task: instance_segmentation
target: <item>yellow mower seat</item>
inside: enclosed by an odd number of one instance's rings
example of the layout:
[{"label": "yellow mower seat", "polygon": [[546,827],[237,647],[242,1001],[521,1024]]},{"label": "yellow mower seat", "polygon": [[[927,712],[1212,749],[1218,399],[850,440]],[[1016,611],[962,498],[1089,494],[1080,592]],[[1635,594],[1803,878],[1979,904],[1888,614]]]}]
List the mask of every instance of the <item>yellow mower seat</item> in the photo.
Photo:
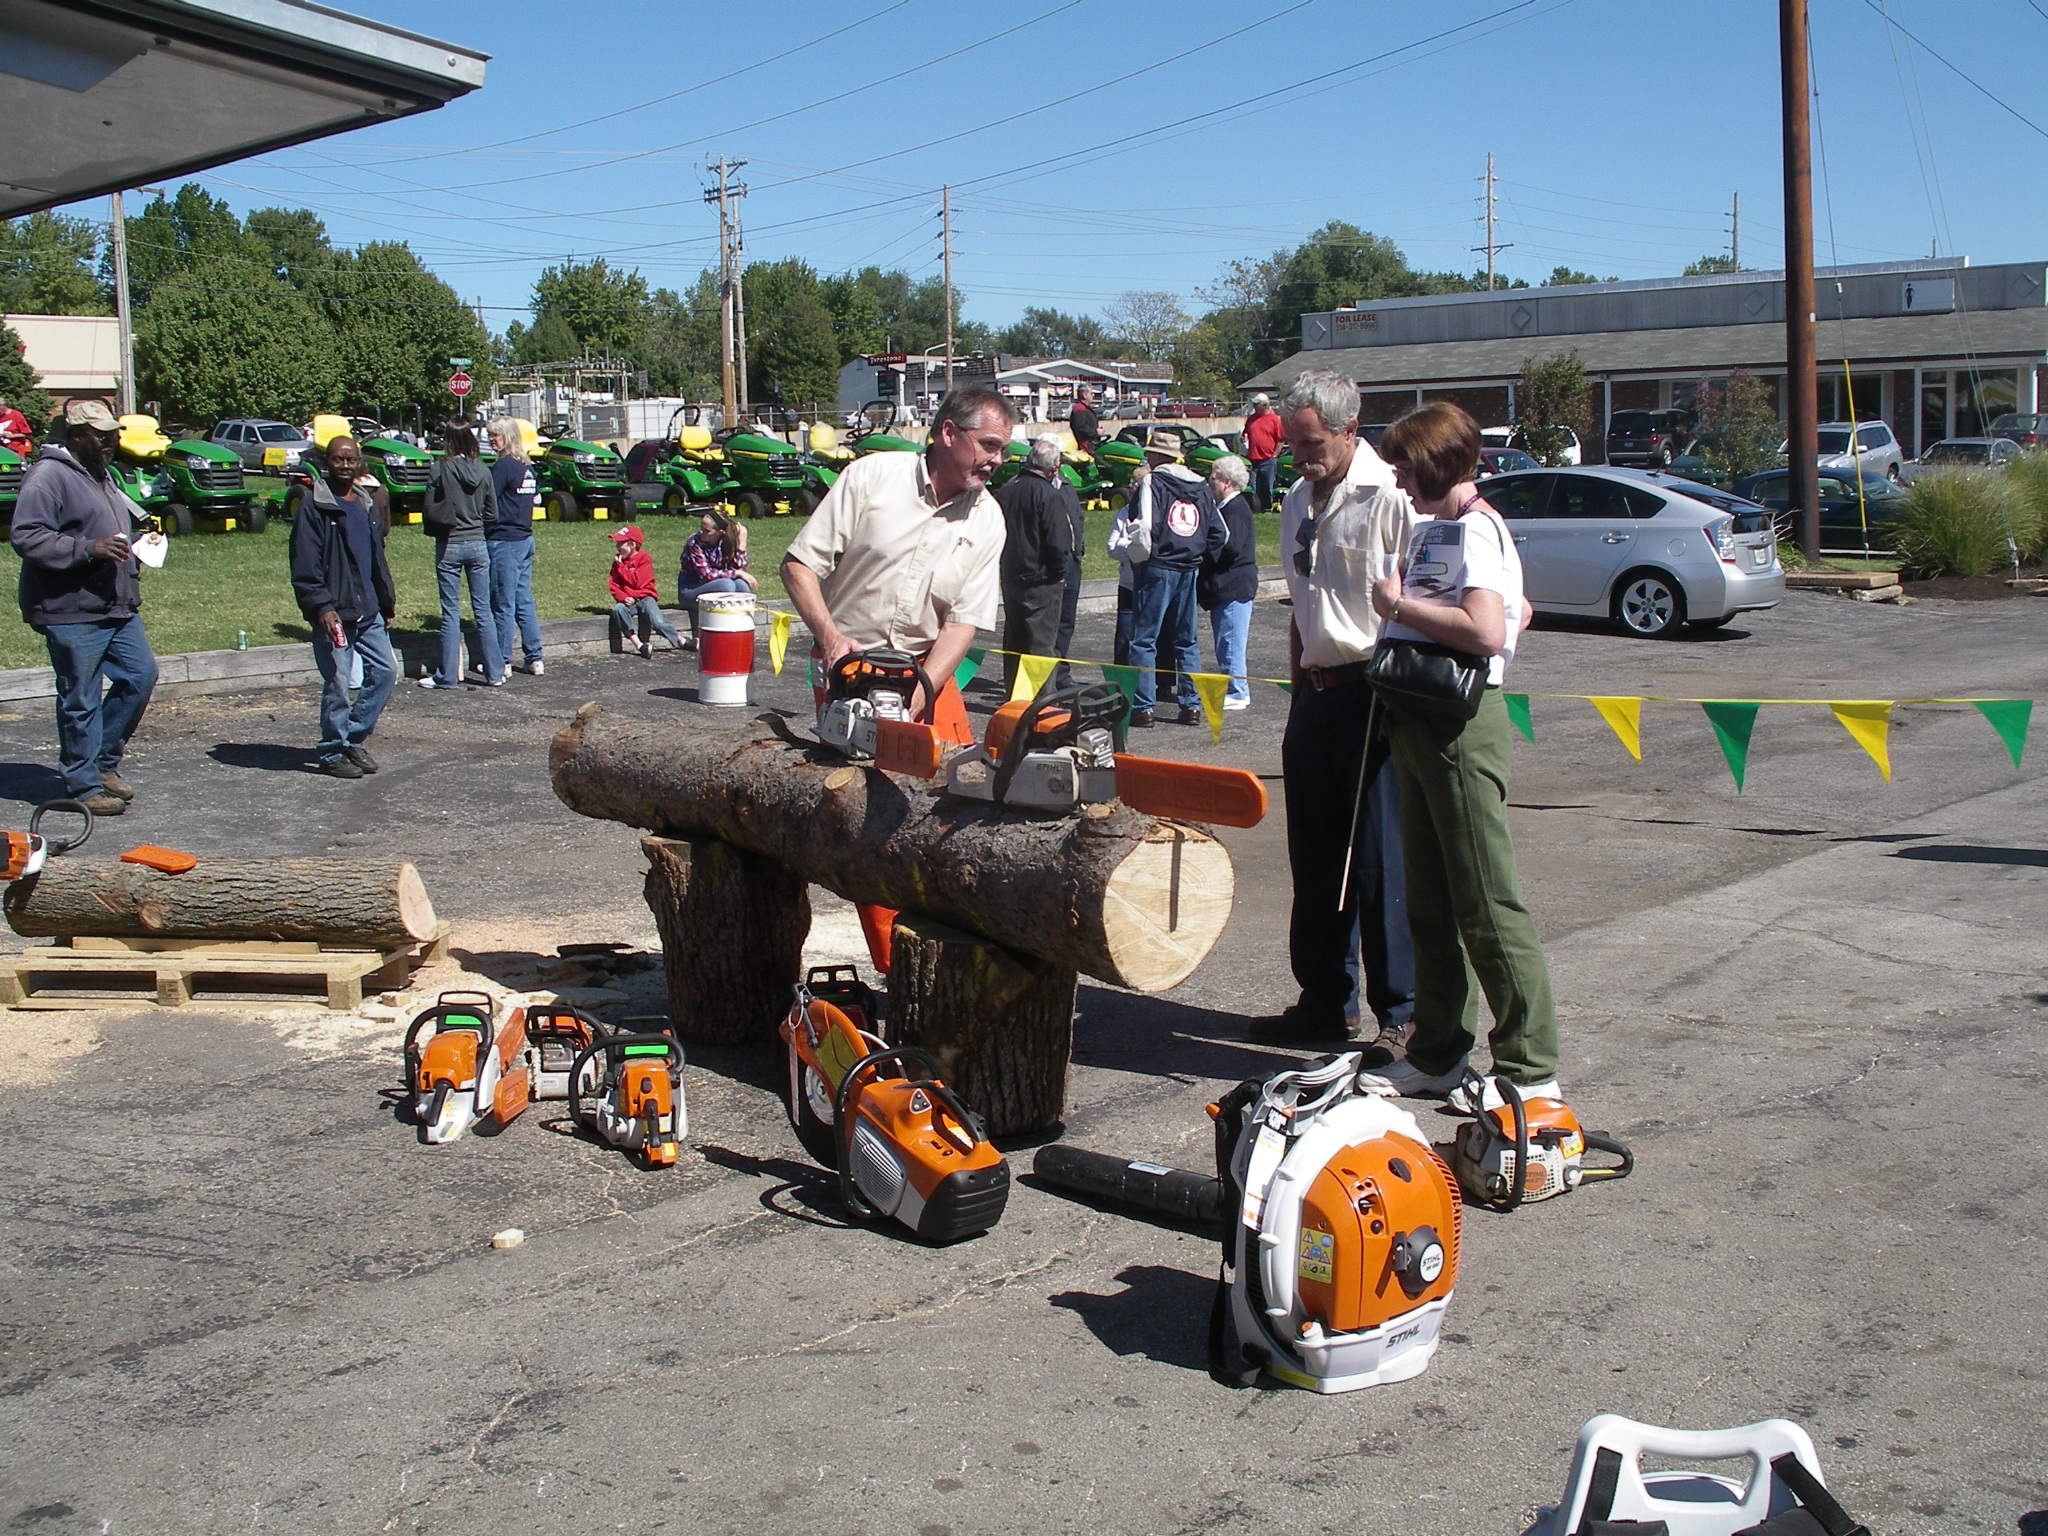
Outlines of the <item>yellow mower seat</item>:
[{"label": "yellow mower seat", "polygon": [[132,414],[119,417],[119,448],[124,454],[137,459],[160,459],[171,446],[171,439],[163,433],[155,416]]}]

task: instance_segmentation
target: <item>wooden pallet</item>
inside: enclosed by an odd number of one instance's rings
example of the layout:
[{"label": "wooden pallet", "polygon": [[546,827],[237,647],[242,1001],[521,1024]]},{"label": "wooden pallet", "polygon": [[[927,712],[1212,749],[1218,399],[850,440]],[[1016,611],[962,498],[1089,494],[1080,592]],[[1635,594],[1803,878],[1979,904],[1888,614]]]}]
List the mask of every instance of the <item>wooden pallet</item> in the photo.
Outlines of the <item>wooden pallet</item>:
[{"label": "wooden pallet", "polygon": [[320,995],[329,1009],[352,1012],[361,1006],[366,983],[375,991],[405,987],[415,966],[437,962],[447,955],[450,927],[443,921],[432,941],[378,950],[325,948],[313,942],[154,940],[82,936],[0,958],[0,1005],[20,1009],[110,1008],[144,1006],[177,1007],[225,994],[243,1001],[256,994],[300,1001]]}]

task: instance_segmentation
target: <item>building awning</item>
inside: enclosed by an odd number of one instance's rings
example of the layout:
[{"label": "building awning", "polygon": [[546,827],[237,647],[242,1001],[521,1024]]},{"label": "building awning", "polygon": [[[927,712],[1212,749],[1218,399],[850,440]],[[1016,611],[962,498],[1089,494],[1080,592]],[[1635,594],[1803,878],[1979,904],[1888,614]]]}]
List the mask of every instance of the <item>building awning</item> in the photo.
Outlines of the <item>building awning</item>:
[{"label": "building awning", "polygon": [[296,0],[0,0],[0,217],[14,217],[99,194],[183,176],[248,156],[440,107],[483,84],[487,55]]},{"label": "building awning", "polygon": [[[1785,327],[1780,323],[1590,333],[1533,340],[1516,338],[1304,351],[1238,385],[1240,391],[1283,389],[1308,367],[1332,368],[1353,378],[1362,389],[1492,383],[1515,379],[1527,358],[1576,351],[1589,377],[1723,374],[1735,368],[1781,373],[1785,366]],[[1820,321],[1816,327],[1817,355],[1824,366],[1847,360],[1858,368],[1911,367],[1921,363],[2027,364],[2048,360],[2048,308]]]}]

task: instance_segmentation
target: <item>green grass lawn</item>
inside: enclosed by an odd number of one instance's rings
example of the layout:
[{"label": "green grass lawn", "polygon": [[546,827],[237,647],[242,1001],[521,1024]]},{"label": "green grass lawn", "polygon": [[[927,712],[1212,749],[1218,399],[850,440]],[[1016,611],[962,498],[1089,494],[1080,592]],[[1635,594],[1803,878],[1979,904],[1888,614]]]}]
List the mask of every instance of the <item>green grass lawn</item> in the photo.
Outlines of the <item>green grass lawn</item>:
[{"label": "green grass lawn", "polygon": [[[279,518],[262,533],[199,533],[174,541],[163,570],[144,573],[144,618],[152,647],[161,654],[234,648],[238,631],[247,631],[250,647],[307,641],[311,634],[292,597],[288,569],[289,525]],[[606,585],[614,523],[583,522],[571,525],[537,524],[534,596],[542,619],[604,614],[611,606]],[[396,630],[432,633],[440,627],[432,542],[411,525],[393,529],[387,551],[399,599]],[[761,578],[764,597],[783,597],[775,569],[803,523],[792,516],[748,523],[750,568]],[[697,525],[694,519],[650,515],[641,519],[666,603],[671,601],[684,542]],[[0,625],[0,669],[47,664],[45,645],[12,608]],[[1089,545],[1083,573],[1090,578],[1115,575],[1115,566],[1103,551],[1113,514],[1103,511],[1089,514]],[[1278,562],[1278,517],[1258,518],[1260,564]],[[20,560],[9,546],[0,545],[0,580],[12,591],[18,581]]]}]

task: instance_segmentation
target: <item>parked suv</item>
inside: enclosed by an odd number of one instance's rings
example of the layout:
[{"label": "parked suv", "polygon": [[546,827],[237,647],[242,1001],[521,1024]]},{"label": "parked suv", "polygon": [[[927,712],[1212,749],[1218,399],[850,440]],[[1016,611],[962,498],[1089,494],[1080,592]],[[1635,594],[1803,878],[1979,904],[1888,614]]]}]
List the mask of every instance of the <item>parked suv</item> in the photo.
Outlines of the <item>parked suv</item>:
[{"label": "parked suv", "polygon": [[[288,468],[296,465],[299,459],[313,444],[299,428],[284,422],[265,419],[231,419],[216,423],[208,440],[232,451],[246,469],[255,470]],[[271,457],[273,450],[283,455],[281,465]]]},{"label": "parked suv", "polygon": [[1990,435],[2009,439],[2031,449],[2048,442],[2048,413],[2018,413],[2002,415],[1994,419],[1989,428]]},{"label": "parked suv", "polygon": [[1677,411],[1633,411],[1616,411],[1609,419],[1606,443],[1606,459],[1609,465],[1668,467],[1684,446],[1685,413]]},{"label": "parked suv", "polygon": [[1867,421],[1854,424],[1843,422],[1821,423],[1818,429],[1819,468],[1853,474],[1859,467],[1865,476],[1878,475],[1897,483],[1900,479],[1904,455],[1896,438],[1887,424],[1881,421]]}]

